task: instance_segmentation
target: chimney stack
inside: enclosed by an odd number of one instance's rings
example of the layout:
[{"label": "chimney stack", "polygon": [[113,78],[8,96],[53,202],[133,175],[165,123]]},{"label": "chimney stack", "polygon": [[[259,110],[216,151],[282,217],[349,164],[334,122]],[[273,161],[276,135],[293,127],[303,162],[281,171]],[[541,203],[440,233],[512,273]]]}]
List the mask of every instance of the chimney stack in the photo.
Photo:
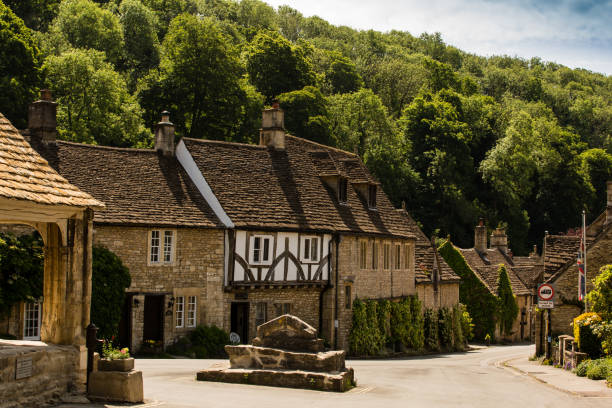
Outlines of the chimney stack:
[{"label": "chimney stack", "polygon": [[163,111],[161,114],[161,121],[156,124],[155,133],[155,150],[162,153],[165,156],[174,156],[175,150],[175,143],[174,139],[175,135],[175,129],[169,118],[170,114],[168,111]]},{"label": "chimney stack", "polygon": [[608,181],[607,182],[607,199],[606,214],[605,225],[612,223],[612,180]]},{"label": "chimney stack", "polygon": [[274,101],[272,107],[273,108],[263,110],[262,123],[262,128],[260,131],[260,145],[265,146],[272,147],[277,150],[284,150],[285,146],[284,111],[280,109],[278,101]]},{"label": "chimney stack", "polygon": [[497,248],[501,250],[504,254],[508,254],[508,242],[506,233],[504,228],[496,228],[494,232],[491,235],[490,242],[491,248]]},{"label": "chimney stack", "polygon": [[480,218],[478,224],[475,228],[474,248],[479,252],[485,252],[487,248],[487,230],[483,218]]},{"label": "chimney stack", "polygon": [[28,127],[31,139],[36,139],[45,143],[55,143],[57,134],[56,128],[57,124],[56,114],[57,110],[57,103],[52,100],[51,92],[47,89],[42,89],[40,99],[30,104],[28,111]]}]

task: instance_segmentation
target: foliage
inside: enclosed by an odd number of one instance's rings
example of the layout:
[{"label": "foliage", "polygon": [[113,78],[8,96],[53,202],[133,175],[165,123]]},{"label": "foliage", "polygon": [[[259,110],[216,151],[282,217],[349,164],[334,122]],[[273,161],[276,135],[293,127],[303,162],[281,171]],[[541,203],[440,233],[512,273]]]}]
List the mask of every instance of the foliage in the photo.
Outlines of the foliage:
[{"label": "foliage", "polygon": [[592,330],[594,334],[598,337],[601,342],[601,347],[604,355],[612,356],[612,321],[604,321],[592,324]]},{"label": "foliage", "polygon": [[468,341],[472,340],[474,337],[474,325],[473,320],[468,312],[467,307],[463,304],[459,304],[459,309],[461,313],[460,324],[461,322],[461,331],[465,340]]},{"label": "foliage", "polygon": [[584,313],[573,319],[573,327],[574,337],[580,351],[588,354],[590,358],[596,358],[600,356],[602,351],[601,346],[602,348],[601,342],[593,331],[593,326],[596,324],[601,322],[601,317],[597,314],[593,312]]},{"label": "foliage", "polygon": [[148,70],[156,67],[159,63],[159,42],[155,28],[157,20],[155,14],[138,0],[123,0],[119,8],[120,22],[124,39],[125,59],[125,67],[134,71],[134,76],[140,76]]},{"label": "foliage", "polygon": [[281,94],[277,97],[285,113],[285,125],[287,130],[294,135],[308,139],[319,143],[326,144],[330,144],[330,125],[327,115],[327,101],[319,89],[312,86],[307,86],[302,89]]},{"label": "foliage", "polygon": [[454,346],[454,333],[453,310],[443,307],[438,310],[438,318],[439,338],[440,348],[444,350],[452,350]]},{"label": "foliage", "polygon": [[424,323],[421,308],[421,303],[416,296],[410,296],[398,302],[391,302],[390,326],[392,341],[402,344],[404,347],[415,350],[421,350],[424,345]]},{"label": "foliage", "polygon": [[57,13],[58,7],[61,0],[3,0],[4,4],[9,7],[15,14],[21,18],[30,29],[44,31]]},{"label": "foliage", "polygon": [[426,309],[424,315],[424,337],[425,339],[424,344],[426,349],[432,351],[440,351],[439,326],[438,313],[432,309]]},{"label": "foliage", "polygon": [[378,321],[377,302],[372,300],[364,302],[356,298],[353,304],[353,314],[351,330],[349,336],[350,350],[353,355],[378,355],[384,345],[384,338],[380,330],[380,326]]},{"label": "foliage", "polygon": [[467,343],[467,339],[464,335],[463,328],[463,321],[464,305],[458,304],[451,309],[452,317],[453,345],[453,348],[457,350],[463,350]]},{"label": "foliage", "polygon": [[[585,376],[590,379],[595,380],[602,380],[607,378],[612,372],[612,358],[600,358],[602,359],[591,360],[587,360],[580,364],[586,363],[584,367],[579,371],[577,367],[576,373],[577,375],[581,376]],[[586,375],[579,375],[584,373]]]},{"label": "foliage", "polygon": [[121,349],[114,347],[112,342],[108,340],[104,340],[102,347],[102,354],[103,358],[112,360],[121,359],[125,359],[130,358],[129,349],[126,347]]},{"label": "foliage", "polygon": [[451,268],[462,278],[459,288],[459,300],[465,307],[474,324],[474,338],[478,340],[483,340],[485,336],[490,333],[494,333],[496,322],[495,316],[498,308],[498,302],[497,297],[492,294],[477,276],[470,268],[462,255],[453,245],[449,240],[445,240],[438,249],[440,254]]},{"label": "foliage", "polygon": [[38,89],[42,82],[43,77],[41,68],[42,64],[42,56],[31,30],[26,27],[22,20],[13,13],[10,8],[5,5],[0,0],[0,111],[18,128],[24,128],[26,124],[27,105],[34,100]]},{"label": "foliage", "polygon": [[124,305],[125,291],[131,284],[131,278],[128,268],[124,266],[119,257],[105,247],[96,245],[93,247],[92,260],[92,284],[91,307],[91,314],[90,321],[99,327],[98,337],[103,338],[111,338],[118,334],[118,326],[121,319],[122,309]]},{"label": "foliage", "polygon": [[141,110],[135,98],[127,91],[125,81],[104,58],[104,53],[93,50],[74,49],[59,56],[49,56],[44,64],[48,73],[47,82],[54,92],[58,105],[58,132],[60,138],[71,141],[124,147],[150,143],[151,135],[144,127],[141,117]]},{"label": "foliage", "polygon": [[612,265],[605,265],[600,268],[599,273],[594,280],[594,288],[588,293],[587,298],[588,303],[591,309],[592,310],[600,315],[603,320],[612,320]]},{"label": "foliage", "polygon": [[41,298],[43,294],[43,242],[38,233],[16,237],[12,234],[0,233],[0,315],[4,315],[10,310],[11,306],[19,302],[32,302]]},{"label": "foliage", "polygon": [[383,339],[382,341],[383,345],[389,342],[391,338],[391,325],[390,327],[391,319],[391,302],[388,300],[382,300],[378,302],[377,311],[378,315],[377,318],[378,322],[379,330]]},{"label": "foliage", "polygon": [[519,311],[515,296],[514,296],[507,271],[503,263],[498,270],[498,288],[497,293],[499,300],[499,319],[500,331],[506,335],[510,335],[512,330],[513,324],[517,316]]},{"label": "foliage", "polygon": [[378,302],[375,300],[367,300],[366,303],[366,317],[369,331],[370,335],[370,346],[368,352],[369,355],[376,355],[380,353],[384,347],[385,341],[384,333],[381,332],[380,328],[381,326],[378,322],[379,313],[378,312]]},{"label": "foliage", "polygon": [[219,358],[225,356],[224,346],[230,343],[229,334],[214,325],[210,326],[203,325],[199,325],[188,335],[196,358]]},{"label": "foliage", "polygon": [[575,368],[574,372],[577,376],[581,377],[585,377],[586,375],[591,362],[591,360],[585,360],[578,364],[579,365]]}]

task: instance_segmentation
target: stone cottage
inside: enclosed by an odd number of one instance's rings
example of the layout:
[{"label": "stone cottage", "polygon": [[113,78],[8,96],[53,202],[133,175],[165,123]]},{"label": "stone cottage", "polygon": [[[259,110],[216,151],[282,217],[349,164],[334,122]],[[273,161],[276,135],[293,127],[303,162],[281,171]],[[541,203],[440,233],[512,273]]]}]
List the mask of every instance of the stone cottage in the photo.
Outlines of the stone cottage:
[{"label": "stone cottage", "polygon": [[118,255],[131,272],[133,282],[128,290],[120,332],[121,341],[136,351],[146,339],[169,345],[199,324],[213,324],[238,334],[244,343],[255,336],[256,326],[280,314],[292,313],[317,328],[333,348],[347,348],[352,314],[352,303],[355,298],[395,298],[415,294],[415,236],[405,217],[395,209],[357,155],[285,134],[283,111],[276,106],[264,112],[260,145],[252,145],[205,140],[183,139],[175,144],[174,128],[166,111],[156,126],[154,149],[133,149],[96,146],[60,141],[45,145],[32,140],[34,146],[57,171],[73,183],[106,203],[106,208],[94,215],[93,244],[103,245]]},{"label": "stone cottage", "polygon": [[490,246],[487,241],[487,229],[482,218],[475,228],[475,242],[474,247],[465,249],[457,248],[462,254],[470,268],[492,294],[497,296],[499,271],[500,265],[504,265],[508,273],[512,290],[518,305],[519,313],[513,325],[510,336],[501,334],[498,326],[495,334],[495,338],[513,341],[526,341],[532,339],[534,295],[534,287],[537,277],[541,274],[540,259],[534,252],[528,257],[514,257],[508,246],[508,239],[504,229],[498,228],[493,231],[490,237]]},{"label": "stone cottage", "polygon": [[[543,352],[545,340],[548,335],[557,336],[563,334],[573,335],[572,320],[584,311],[584,303],[578,300],[578,276],[577,259],[581,238],[581,232],[578,228],[573,234],[559,235],[545,234],[543,246],[543,262],[544,272],[543,281],[552,284],[555,290],[554,301],[554,307],[551,311],[551,334],[546,334],[546,314],[538,313],[536,323],[536,341],[537,353]],[[612,181],[607,181],[607,209],[595,219],[586,229],[587,245],[587,292],[593,288],[593,281],[598,274],[601,267],[608,264],[612,264]]]}]

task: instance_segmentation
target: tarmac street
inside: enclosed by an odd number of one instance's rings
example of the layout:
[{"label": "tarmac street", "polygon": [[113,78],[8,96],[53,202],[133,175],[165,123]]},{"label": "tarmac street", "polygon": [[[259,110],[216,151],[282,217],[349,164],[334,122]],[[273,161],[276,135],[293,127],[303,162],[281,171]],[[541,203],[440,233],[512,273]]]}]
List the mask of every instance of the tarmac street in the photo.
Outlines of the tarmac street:
[{"label": "tarmac street", "polygon": [[[160,359],[137,359],[136,368],[143,371],[144,379],[145,408],[154,406],[179,408],[196,407],[235,408],[264,407],[308,408],[415,407],[470,407],[503,408],[552,407],[556,408],[573,407],[612,407],[612,397],[605,393],[595,396],[582,396],[558,389],[536,378],[538,366],[531,366],[529,373],[505,366],[506,361],[523,362],[534,353],[534,345],[494,346],[463,353],[435,355],[389,360],[351,360],[346,363],[355,369],[357,387],[346,393],[336,393],[234,384],[199,382],[195,380],[196,372],[222,360]],[[565,381],[572,381],[569,372]]]}]

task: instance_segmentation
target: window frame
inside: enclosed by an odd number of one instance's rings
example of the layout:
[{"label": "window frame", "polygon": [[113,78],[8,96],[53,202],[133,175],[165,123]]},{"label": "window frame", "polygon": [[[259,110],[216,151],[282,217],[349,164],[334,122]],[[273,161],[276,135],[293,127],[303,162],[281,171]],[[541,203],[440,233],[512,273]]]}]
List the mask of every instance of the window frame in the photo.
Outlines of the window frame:
[{"label": "window frame", "polygon": [[[151,229],[148,234],[148,266],[166,266],[175,264],[177,242],[177,234],[175,229]],[[170,236],[170,245],[167,249],[166,238]],[[153,246],[153,239],[157,240],[157,245]],[[153,259],[154,254],[156,251],[156,260]],[[169,261],[165,256],[169,254]]]},{"label": "window frame", "polygon": [[[274,236],[265,234],[254,234],[250,236],[249,243],[249,265],[268,265],[272,264],[273,260],[274,240]],[[257,249],[262,252],[260,252],[261,256],[259,261],[255,261],[255,245],[256,239],[261,239],[261,248]],[[269,240],[267,253],[264,253],[265,249],[265,240]],[[267,260],[263,259],[267,257]]]},{"label": "window frame", "polygon": [[267,306],[267,302],[257,302],[255,305],[255,323],[256,327],[267,322],[268,321],[267,314],[268,316]]},{"label": "window frame", "polygon": [[390,258],[391,254],[390,247],[390,243],[383,243],[383,270],[389,270],[391,262]]},{"label": "window frame", "polygon": [[379,246],[378,248],[379,243],[378,242],[374,240],[373,242],[372,249],[372,260],[371,264],[372,266],[372,270],[376,270],[378,269],[379,261]]},{"label": "window frame", "polygon": [[174,304],[175,306],[175,317],[174,321],[175,325],[175,328],[185,328],[185,297],[181,295],[182,296],[176,296]]},{"label": "window frame", "polygon": [[[304,263],[316,263],[320,262],[322,249],[320,247],[321,237],[314,235],[306,235],[300,237],[300,260]],[[313,258],[313,247],[316,252],[316,258]],[[316,245],[313,246],[313,240],[316,240]],[[304,253],[308,250],[308,256]],[[308,249],[307,246],[307,241],[308,243]]]},{"label": "window frame", "polygon": [[345,285],[345,309],[347,310],[351,310],[352,308],[352,286],[350,285]]},{"label": "window frame", "polygon": [[186,321],[185,327],[191,328],[195,328],[197,325],[197,296],[193,295],[187,296]]},{"label": "window frame", "polygon": [[[40,341],[41,337],[41,330],[42,304],[39,300],[35,302],[24,302],[23,311],[23,329],[22,336],[23,340],[36,341]],[[32,312],[36,313],[36,320],[31,318],[30,313],[34,313]],[[31,332],[27,332],[31,329],[35,330],[36,334],[32,335]],[[28,325],[28,322],[36,322],[35,326]],[[35,307],[32,311],[28,309],[33,306]]]},{"label": "window frame", "polygon": [[362,270],[367,269],[367,241],[363,240],[359,240],[359,268]]},{"label": "window frame", "polygon": [[377,185],[375,184],[369,184],[368,187],[368,205],[369,209],[374,210],[378,209],[377,208]]},{"label": "window frame", "polygon": [[395,256],[394,263],[396,271],[401,269],[401,244],[395,244],[395,251],[394,258]]},{"label": "window frame", "polygon": [[339,177],[338,182],[338,202],[341,204],[345,204],[345,206],[348,202],[348,179],[344,177]]},{"label": "window frame", "polygon": [[410,269],[410,268],[411,248],[409,244],[404,244],[404,266],[406,270]]}]

